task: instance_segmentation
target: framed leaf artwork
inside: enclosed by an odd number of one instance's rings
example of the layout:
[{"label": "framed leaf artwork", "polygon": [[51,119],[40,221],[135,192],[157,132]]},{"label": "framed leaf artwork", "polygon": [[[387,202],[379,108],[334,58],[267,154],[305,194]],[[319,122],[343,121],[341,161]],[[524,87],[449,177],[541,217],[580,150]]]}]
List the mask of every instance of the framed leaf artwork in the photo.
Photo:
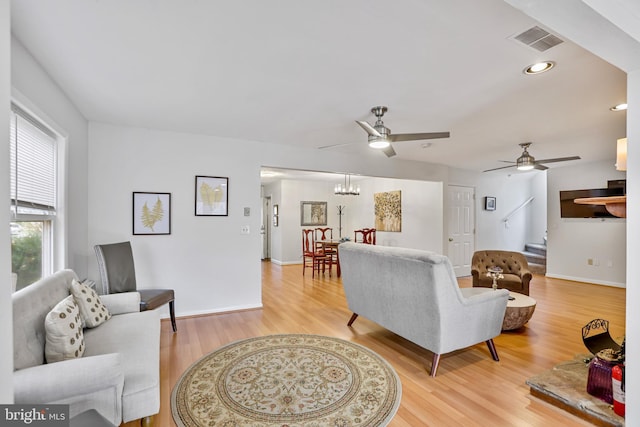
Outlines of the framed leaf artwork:
[{"label": "framed leaf artwork", "polygon": [[195,189],[195,216],[228,216],[228,177],[196,176]]},{"label": "framed leaf artwork", "polygon": [[166,235],[171,234],[171,193],[141,192],[133,192],[133,235]]}]

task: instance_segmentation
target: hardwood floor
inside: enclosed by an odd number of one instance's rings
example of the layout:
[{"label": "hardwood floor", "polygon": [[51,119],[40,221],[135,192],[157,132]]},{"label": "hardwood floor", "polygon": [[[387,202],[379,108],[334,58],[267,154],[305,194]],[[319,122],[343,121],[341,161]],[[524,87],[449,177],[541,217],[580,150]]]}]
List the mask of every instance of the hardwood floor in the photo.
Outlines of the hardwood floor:
[{"label": "hardwood floor", "polygon": [[[348,310],[341,283],[336,275],[302,276],[301,265],[283,266],[263,262],[263,309],[178,319],[178,333],[173,335],[170,320],[163,320],[161,340],[161,411],[155,418],[155,427],[174,426],[171,414],[170,395],[173,387],[185,369],[202,356],[226,343],[254,336],[281,333],[304,333],[328,335],[356,342],[373,350],[383,357],[395,368],[402,381],[402,399],[400,408],[390,426],[586,426],[590,424],[531,396],[525,382],[527,378],[585,351],[580,328],[594,318],[608,319],[613,337],[623,337],[625,324],[625,289],[534,276],[531,286],[531,296],[538,301],[532,320],[522,329],[503,333],[494,339],[501,361],[494,363],[484,343],[442,356],[437,377],[429,377],[431,353],[392,333],[363,317],[359,317],[350,329],[346,325],[352,313]],[[461,287],[471,286],[470,277],[459,280]]]}]

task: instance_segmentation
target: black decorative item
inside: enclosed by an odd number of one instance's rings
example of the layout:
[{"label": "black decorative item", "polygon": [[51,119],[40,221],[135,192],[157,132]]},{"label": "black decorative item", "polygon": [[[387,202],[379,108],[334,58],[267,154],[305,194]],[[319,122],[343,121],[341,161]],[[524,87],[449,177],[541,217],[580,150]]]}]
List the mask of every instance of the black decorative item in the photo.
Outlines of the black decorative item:
[{"label": "black decorative item", "polygon": [[611,349],[615,352],[620,352],[621,346],[613,340],[609,332],[609,321],[602,319],[594,319],[582,328],[582,333],[583,341],[588,350],[594,355],[603,350],[607,349]]},{"label": "black decorative item", "polygon": [[485,204],[484,209],[489,211],[493,211],[496,210],[496,197],[486,196],[485,199]]}]

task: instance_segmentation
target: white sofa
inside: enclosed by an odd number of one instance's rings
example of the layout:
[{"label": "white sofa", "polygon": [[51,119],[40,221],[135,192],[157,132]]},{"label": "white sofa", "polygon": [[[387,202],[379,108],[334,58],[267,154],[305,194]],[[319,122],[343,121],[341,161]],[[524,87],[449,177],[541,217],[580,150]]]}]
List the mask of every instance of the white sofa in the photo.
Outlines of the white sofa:
[{"label": "white sofa", "polygon": [[508,290],[459,288],[450,260],[445,256],[420,250],[380,246],[349,242],[338,245],[343,284],[349,308],[354,313],[347,325],[352,325],[358,315],[362,315],[410,341],[434,353],[430,376],[435,376],[441,355],[486,341],[494,361],[499,359],[492,339],[500,334],[508,299]]},{"label": "white sofa", "polygon": [[83,357],[48,364],[45,360],[45,318],[54,306],[70,294],[71,281],[78,278],[72,270],[61,270],[13,294],[14,364],[14,382],[15,404],[47,403],[52,404],[69,404],[71,418],[89,409],[95,409],[114,425],[138,419],[149,424],[153,415],[159,413],[160,403],[159,358],[160,334],[160,317],[157,311],[139,312],[140,297],[137,292],[99,296],[113,316],[104,323],[92,329],[84,329],[85,351]]}]

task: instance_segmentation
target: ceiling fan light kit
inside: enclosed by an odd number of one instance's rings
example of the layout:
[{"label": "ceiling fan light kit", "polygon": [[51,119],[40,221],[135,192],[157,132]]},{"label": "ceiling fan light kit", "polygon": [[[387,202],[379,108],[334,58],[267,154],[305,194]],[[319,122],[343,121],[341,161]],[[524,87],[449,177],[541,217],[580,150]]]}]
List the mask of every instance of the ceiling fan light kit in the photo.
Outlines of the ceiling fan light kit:
[{"label": "ceiling fan light kit", "polygon": [[389,158],[396,155],[391,142],[419,140],[443,138],[448,138],[451,134],[448,132],[417,133],[407,134],[391,134],[391,130],[385,126],[382,120],[383,115],[389,110],[386,106],[376,106],[371,108],[371,112],[376,116],[377,120],[373,126],[365,121],[356,121],[356,123],[364,129],[368,134],[368,143],[369,147],[382,150]]},{"label": "ceiling fan light kit", "polygon": [[529,142],[521,143],[519,145],[523,150],[521,156],[517,158],[515,162],[507,161],[507,163],[512,163],[512,165],[485,170],[482,172],[488,172],[503,169],[514,167],[520,171],[528,171],[533,169],[542,170],[546,170],[549,168],[543,164],[546,163],[552,163],[582,159],[578,156],[574,156],[548,159],[544,159],[536,161],[534,157],[530,155],[527,149],[533,143]]}]

